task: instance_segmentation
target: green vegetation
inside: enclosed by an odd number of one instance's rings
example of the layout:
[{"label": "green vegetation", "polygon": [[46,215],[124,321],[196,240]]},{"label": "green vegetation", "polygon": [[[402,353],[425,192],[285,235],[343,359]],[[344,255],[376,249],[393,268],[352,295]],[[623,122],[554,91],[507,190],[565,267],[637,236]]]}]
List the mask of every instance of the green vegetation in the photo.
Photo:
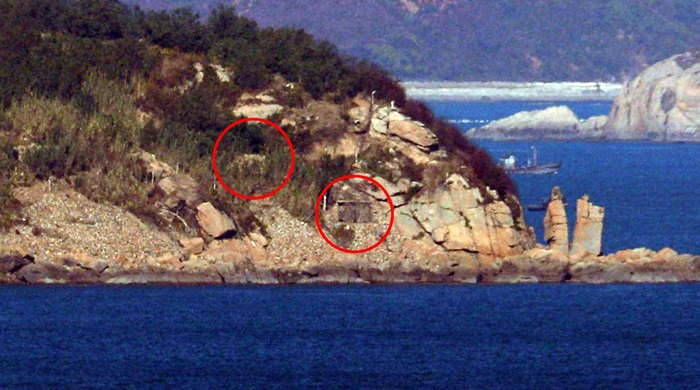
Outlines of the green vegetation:
[{"label": "green vegetation", "polygon": [[[212,173],[210,155],[219,133],[236,119],[231,109],[244,92],[273,86],[280,102],[291,107],[303,107],[312,98],[347,104],[353,96],[375,92],[377,100],[394,101],[408,113],[432,126],[457,165],[469,165],[476,176],[503,194],[515,192],[514,186],[484,152],[470,144],[455,127],[435,119],[425,105],[407,100],[404,91],[390,75],[378,66],[341,55],[330,43],[317,41],[300,29],[259,29],[255,22],[236,15],[232,7],[216,7],[205,23],[193,12],[181,9],[170,12],[148,12],[125,6],[115,0],[0,0],[0,119],[0,227],[7,226],[18,213],[11,189],[37,180],[62,179],[95,201],[113,203],[152,221],[158,221],[154,190],[138,153],[143,149],[193,176],[209,200],[236,217],[243,230],[263,229],[249,208],[249,203],[233,197],[221,189]],[[285,178],[289,161],[288,147],[276,131],[247,123],[236,128],[236,137],[225,137],[217,159],[224,179],[243,194],[262,194],[270,191]],[[325,155],[308,157],[319,139],[332,140],[342,136],[342,127],[331,127],[312,135],[304,128],[288,129],[299,156],[291,182],[274,199],[295,216],[311,221],[316,197],[329,181],[350,171],[350,159]],[[405,158],[399,160],[402,176],[421,181],[422,169]],[[232,82],[220,82],[210,63],[220,64],[233,72]],[[203,82],[195,82],[195,62],[204,67]],[[282,87],[287,81],[295,84],[295,90]]]}]

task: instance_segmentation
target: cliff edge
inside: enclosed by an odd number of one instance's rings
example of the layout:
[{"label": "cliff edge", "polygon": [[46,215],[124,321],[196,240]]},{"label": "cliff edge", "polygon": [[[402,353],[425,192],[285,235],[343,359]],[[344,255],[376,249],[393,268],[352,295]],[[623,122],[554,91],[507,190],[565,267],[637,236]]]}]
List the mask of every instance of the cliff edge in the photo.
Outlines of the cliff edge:
[{"label": "cliff edge", "polygon": [[604,130],[606,137],[617,139],[642,139],[658,141],[667,141],[700,142],[700,50],[693,50],[670,58],[652,65],[624,86],[622,92],[615,100]]}]

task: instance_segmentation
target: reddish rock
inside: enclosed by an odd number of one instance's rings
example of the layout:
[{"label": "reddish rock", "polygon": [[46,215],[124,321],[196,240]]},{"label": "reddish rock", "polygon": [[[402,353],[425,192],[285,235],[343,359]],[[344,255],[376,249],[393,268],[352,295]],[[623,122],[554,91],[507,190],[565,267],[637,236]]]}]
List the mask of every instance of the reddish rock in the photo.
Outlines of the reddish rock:
[{"label": "reddish rock", "polygon": [[231,236],[236,233],[236,230],[232,220],[225,214],[215,208],[211,203],[207,202],[197,206],[197,221],[204,232],[208,235],[218,239],[227,236]]},{"label": "reddish rock", "polygon": [[577,216],[573,239],[571,246],[571,256],[585,256],[592,255],[596,256],[601,254],[602,246],[603,222],[605,211],[603,207],[596,206],[589,202],[587,194],[577,201]]},{"label": "reddish rock", "polygon": [[182,247],[184,252],[187,256],[192,255],[196,255],[200,254],[204,251],[205,245],[204,240],[200,237],[193,238],[183,238],[178,241]]},{"label": "reddish rock", "polygon": [[201,201],[201,195],[199,191],[199,185],[191,176],[183,174],[176,174],[167,177],[159,181],[156,187],[163,196],[163,204],[170,209],[174,209],[182,202],[188,207],[192,208]]}]

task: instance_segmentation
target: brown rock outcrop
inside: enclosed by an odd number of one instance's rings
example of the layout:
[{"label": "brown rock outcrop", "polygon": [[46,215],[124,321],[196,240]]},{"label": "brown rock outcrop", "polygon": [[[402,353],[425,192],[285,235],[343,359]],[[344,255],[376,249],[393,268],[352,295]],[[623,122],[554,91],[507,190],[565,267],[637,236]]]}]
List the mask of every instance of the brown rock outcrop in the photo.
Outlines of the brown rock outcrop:
[{"label": "brown rock outcrop", "polygon": [[182,246],[183,250],[186,255],[197,255],[202,253],[205,248],[205,244],[204,240],[200,237],[196,237],[194,238],[183,238],[179,240],[180,245]]},{"label": "brown rock outcrop", "polygon": [[592,255],[596,256],[601,254],[602,246],[603,222],[605,211],[603,207],[593,205],[589,200],[589,196],[585,195],[577,201],[577,216],[573,239],[571,246],[571,256],[585,256]]},{"label": "brown rock outcrop", "polygon": [[556,252],[550,249],[536,247],[521,254],[507,258],[502,260],[501,265],[496,272],[488,273],[484,273],[484,281],[496,283],[557,283],[566,281],[570,279],[569,268],[569,262],[567,258],[561,256]]},{"label": "brown rock outcrop", "polygon": [[176,209],[181,203],[190,208],[194,208],[202,199],[199,189],[199,185],[191,176],[184,174],[174,174],[164,178],[157,183],[157,188],[163,196],[162,202],[168,209]]},{"label": "brown rock outcrop", "polygon": [[428,155],[438,149],[438,141],[436,135],[422,123],[414,120],[388,107],[380,107],[374,110],[370,125],[370,136],[377,138],[384,138],[387,145],[419,164],[427,163],[432,160]]},{"label": "brown rock outcrop", "polygon": [[397,112],[391,112],[388,117],[388,131],[390,135],[396,136],[404,140],[412,143],[424,150],[428,151],[432,148],[437,145],[437,138],[433,132],[427,128],[421,123],[413,120]]},{"label": "brown rock outcrop", "polygon": [[217,209],[210,203],[207,202],[197,206],[197,213],[196,218],[203,232],[216,239],[235,234],[236,230],[233,221],[228,216]]},{"label": "brown rock outcrop", "polygon": [[661,141],[700,141],[700,49],[666,59],[651,66],[625,85],[613,104],[605,130],[606,134],[609,138],[624,139],[645,139]]},{"label": "brown rock outcrop", "polygon": [[408,239],[424,241],[428,246],[436,245],[448,252],[462,252],[470,254],[484,264],[490,264],[494,259],[515,255],[534,246],[534,237],[521,220],[515,220],[509,207],[496,194],[493,202],[487,203],[478,188],[474,187],[461,175],[452,174],[444,184],[428,197],[420,197],[397,210],[396,224],[398,231]]},{"label": "brown rock outcrop", "polygon": [[568,255],[569,251],[569,241],[568,224],[566,212],[564,204],[564,197],[559,187],[553,187],[552,194],[546,212],[544,219],[544,238],[549,247],[561,255]]}]

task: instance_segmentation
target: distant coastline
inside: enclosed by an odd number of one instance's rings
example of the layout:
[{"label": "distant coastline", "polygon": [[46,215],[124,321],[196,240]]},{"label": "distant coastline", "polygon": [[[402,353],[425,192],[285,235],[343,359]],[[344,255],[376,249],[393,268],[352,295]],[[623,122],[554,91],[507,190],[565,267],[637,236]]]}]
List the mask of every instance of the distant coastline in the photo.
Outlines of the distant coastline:
[{"label": "distant coastline", "polygon": [[420,100],[445,101],[538,101],[546,100],[587,101],[612,101],[620,92],[623,84],[611,83],[583,82],[513,82],[501,81],[479,82],[420,81],[408,81],[402,83],[409,97]]}]

